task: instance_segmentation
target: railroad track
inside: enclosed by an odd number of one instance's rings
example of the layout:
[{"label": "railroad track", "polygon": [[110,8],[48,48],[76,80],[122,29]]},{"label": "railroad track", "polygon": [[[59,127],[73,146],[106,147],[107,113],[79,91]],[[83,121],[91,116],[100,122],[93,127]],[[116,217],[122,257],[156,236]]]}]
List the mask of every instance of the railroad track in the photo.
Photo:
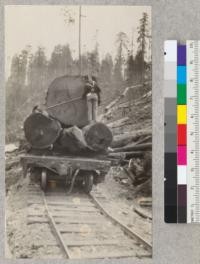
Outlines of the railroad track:
[{"label": "railroad track", "polygon": [[93,194],[73,193],[68,196],[64,192],[43,192],[38,185],[30,184],[29,189],[29,198],[28,202],[29,208],[27,219],[29,225],[48,224],[52,233],[55,238],[55,242],[50,244],[55,247],[56,246],[60,248],[64,257],[71,259],[107,258],[120,258],[135,257],[142,258],[151,257],[152,246],[146,240],[123,224],[117,219],[109,214],[103,206],[100,200],[105,198],[96,193],[95,197]]}]

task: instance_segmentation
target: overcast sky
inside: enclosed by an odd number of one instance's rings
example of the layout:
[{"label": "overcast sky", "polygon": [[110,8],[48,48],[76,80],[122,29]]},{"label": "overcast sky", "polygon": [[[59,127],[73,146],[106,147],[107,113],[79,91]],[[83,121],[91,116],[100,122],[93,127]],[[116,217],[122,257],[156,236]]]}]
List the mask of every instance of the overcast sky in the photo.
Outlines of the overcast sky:
[{"label": "overcast sky", "polygon": [[[8,73],[12,56],[20,51],[28,45],[32,45],[32,53],[40,46],[46,47],[45,48],[48,59],[55,46],[55,45],[68,43],[73,51],[73,57],[77,57],[78,53],[78,22],[79,6],[57,6],[53,5],[45,6],[16,5],[14,6],[5,6],[5,41],[6,63],[6,73]],[[149,17],[149,21],[151,21],[151,7],[143,6],[82,6],[82,52],[89,51],[93,49],[97,40],[99,44],[99,50],[101,58],[108,52],[114,56],[116,35],[118,32],[122,31],[126,33],[131,40],[132,31],[134,31],[134,41],[136,46],[137,28],[139,24],[139,20],[144,12],[148,13]],[[67,25],[64,20],[63,8],[67,8],[76,22],[73,24]]]}]

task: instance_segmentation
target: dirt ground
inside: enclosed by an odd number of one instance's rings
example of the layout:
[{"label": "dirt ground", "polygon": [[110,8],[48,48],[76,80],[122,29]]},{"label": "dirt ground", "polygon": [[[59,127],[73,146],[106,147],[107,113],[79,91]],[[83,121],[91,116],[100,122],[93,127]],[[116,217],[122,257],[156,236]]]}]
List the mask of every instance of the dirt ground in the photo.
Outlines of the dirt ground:
[{"label": "dirt ground", "polygon": [[[13,184],[7,184],[6,209],[6,229],[8,249],[8,258],[50,258],[48,259],[57,258],[64,258],[60,249],[57,245],[54,235],[50,232],[50,228],[48,224],[40,224],[32,226],[27,224],[28,205],[27,203],[29,195],[29,178],[23,178],[20,166],[17,166],[15,170],[17,173],[17,181]],[[108,211],[115,217],[142,236],[148,241],[151,242],[151,220],[143,218],[134,211],[134,208],[137,204],[137,198],[134,198],[134,189],[126,178],[123,182],[115,180],[123,173],[119,169],[115,168],[110,170],[104,182],[94,187],[93,191],[94,195],[103,197],[103,199],[99,198],[106,209]],[[8,177],[10,177],[11,170]]]},{"label": "dirt ground", "polygon": [[[142,196],[136,196],[135,189],[132,185],[130,180],[126,176],[124,172],[120,168],[111,168],[111,169],[104,182],[98,185],[94,189],[94,193],[96,191],[105,197],[107,199],[102,199],[101,203],[107,210],[112,215],[118,219],[124,224],[134,231],[135,231],[148,241],[150,244],[152,240],[152,232],[151,228],[152,222],[149,218],[142,217],[135,212],[134,209],[139,207],[138,203]],[[153,208],[149,207],[145,209],[140,208],[145,215],[152,217],[152,209]]]}]

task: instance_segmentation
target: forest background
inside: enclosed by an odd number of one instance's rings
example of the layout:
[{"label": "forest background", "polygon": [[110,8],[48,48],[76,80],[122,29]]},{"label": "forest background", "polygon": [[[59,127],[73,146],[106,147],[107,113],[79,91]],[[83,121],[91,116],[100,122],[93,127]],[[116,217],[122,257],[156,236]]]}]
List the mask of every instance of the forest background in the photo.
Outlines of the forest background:
[{"label": "forest background", "polygon": [[[5,87],[6,91],[6,143],[15,142],[19,140],[23,137],[23,121],[30,113],[32,109],[35,105],[41,105],[45,103],[46,92],[50,83],[56,78],[63,75],[80,75],[80,60],[82,66],[81,74],[84,75],[96,76],[100,87],[102,91],[102,99],[101,110],[127,87],[143,83],[147,80],[151,79],[152,62],[151,57],[151,32],[148,14],[144,12],[139,22],[139,26],[137,29],[137,50],[134,50],[136,47],[133,42],[133,37],[128,35],[122,31],[117,34],[115,43],[116,55],[114,59],[110,53],[106,53],[104,57],[100,59],[99,52],[99,44],[97,39],[93,50],[89,52],[84,51],[78,59],[72,57],[72,49],[69,44],[55,46],[51,54],[50,59],[47,59],[45,47],[38,46],[37,51],[33,53],[30,45],[25,47],[20,52],[12,57],[10,68],[10,72],[6,81]],[[74,23],[69,18],[67,14],[68,23]],[[141,91],[141,96],[146,91]]]}]

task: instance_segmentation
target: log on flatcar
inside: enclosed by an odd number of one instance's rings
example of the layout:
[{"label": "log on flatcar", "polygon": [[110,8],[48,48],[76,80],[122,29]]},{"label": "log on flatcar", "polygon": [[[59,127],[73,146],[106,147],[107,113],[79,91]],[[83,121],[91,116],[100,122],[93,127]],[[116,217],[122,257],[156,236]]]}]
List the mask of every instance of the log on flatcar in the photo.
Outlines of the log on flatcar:
[{"label": "log on flatcar", "polygon": [[85,81],[83,77],[79,76],[62,76],[55,79],[50,85],[47,92],[46,101],[45,105],[48,113],[54,118],[63,124],[63,126],[67,127],[77,125],[75,126],[81,127],[86,126],[89,122],[88,117],[88,113],[87,109],[86,100],[83,96],[84,95]]}]

